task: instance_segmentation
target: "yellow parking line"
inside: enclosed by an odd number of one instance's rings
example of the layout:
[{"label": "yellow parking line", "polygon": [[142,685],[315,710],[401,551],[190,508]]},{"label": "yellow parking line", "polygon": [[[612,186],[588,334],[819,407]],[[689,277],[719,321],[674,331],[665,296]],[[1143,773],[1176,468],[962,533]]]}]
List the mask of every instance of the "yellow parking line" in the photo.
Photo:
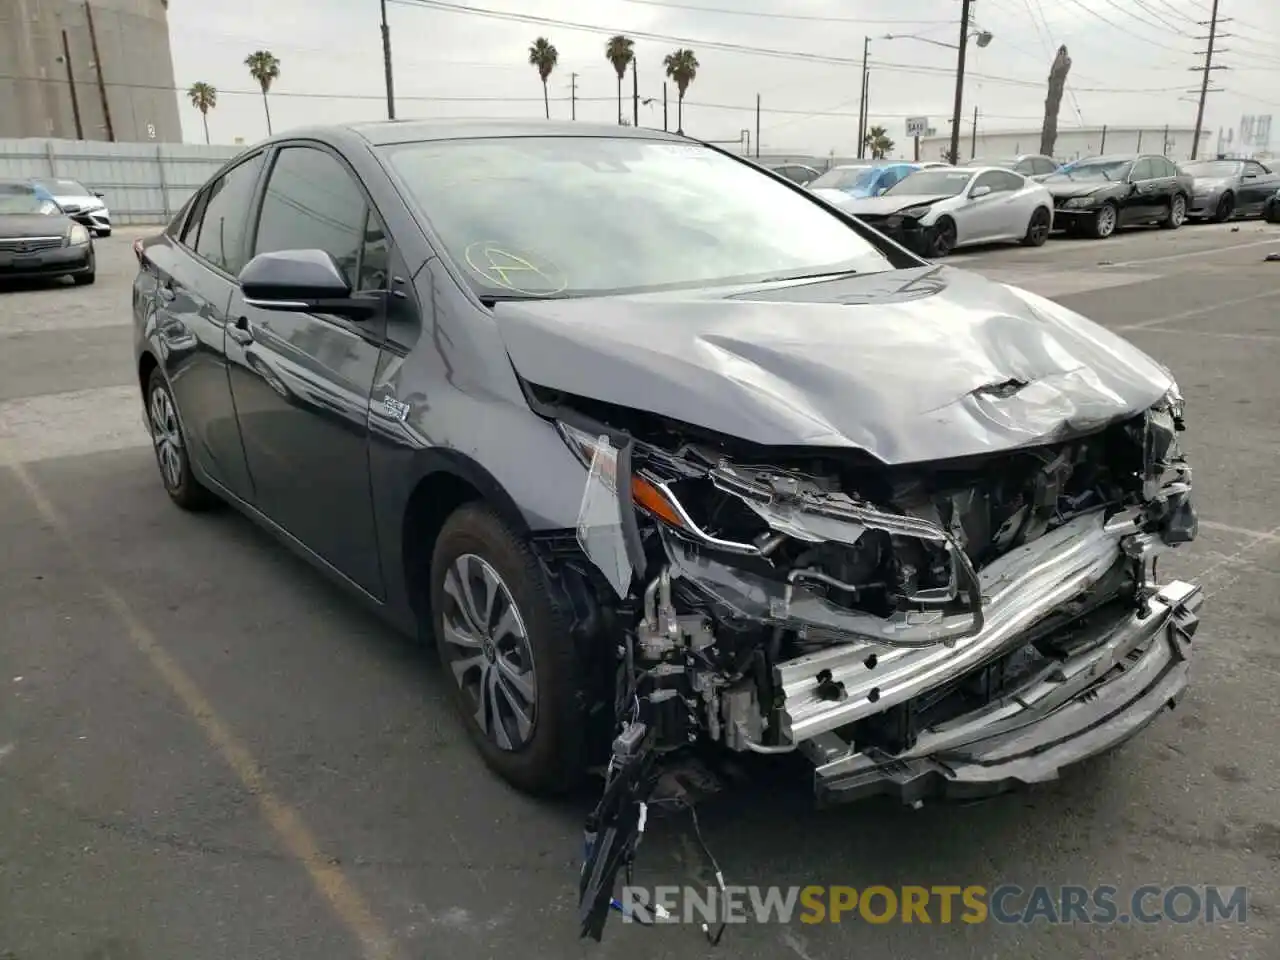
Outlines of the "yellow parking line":
[{"label": "yellow parking line", "polygon": [[11,462],[10,466],[44,521],[53,529],[125,627],[132,642],[185,707],[210,742],[258,804],[265,819],[278,836],[291,856],[304,867],[314,885],[344,926],[359,940],[365,960],[390,960],[396,955],[391,937],[347,876],[325,856],[298,812],[271,790],[262,769],[248,749],[237,739],[190,676],[166,650],[118,592],[96,572],[69,531],[63,517],[21,463]]}]

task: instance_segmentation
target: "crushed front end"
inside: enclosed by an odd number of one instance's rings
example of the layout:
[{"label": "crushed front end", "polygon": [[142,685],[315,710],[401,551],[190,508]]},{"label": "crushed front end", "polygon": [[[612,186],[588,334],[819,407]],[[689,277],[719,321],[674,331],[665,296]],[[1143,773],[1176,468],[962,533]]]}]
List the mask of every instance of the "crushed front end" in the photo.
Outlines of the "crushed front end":
[{"label": "crushed front end", "polygon": [[660,756],[696,741],[711,741],[730,751],[770,754],[800,751],[813,763],[816,799],[827,804],[886,792],[914,805],[930,796],[975,796],[1055,778],[1063,768],[1122,742],[1175,702],[1184,689],[1202,594],[1194,583],[1157,580],[1158,556],[1197,536],[1190,471],[1178,446],[1184,411],[1176,389],[1143,413],[1052,443],[942,463],[889,466],[849,451],[755,449],[672,423],[582,402],[569,403],[581,416],[558,418],[563,436],[591,469],[577,534],[582,548],[612,583],[629,615],[619,656],[615,769],[627,768],[628,755]]}]

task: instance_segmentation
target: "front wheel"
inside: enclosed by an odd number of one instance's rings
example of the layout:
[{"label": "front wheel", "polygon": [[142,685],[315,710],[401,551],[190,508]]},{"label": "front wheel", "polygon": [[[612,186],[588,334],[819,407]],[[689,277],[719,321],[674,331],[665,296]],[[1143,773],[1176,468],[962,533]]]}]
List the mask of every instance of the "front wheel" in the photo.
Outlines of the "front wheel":
[{"label": "front wheel", "polygon": [[1105,203],[1095,213],[1089,224],[1089,232],[1092,237],[1098,239],[1104,239],[1110,237],[1116,230],[1118,219],[1117,207],[1111,203]]},{"label": "front wheel", "polygon": [[933,227],[928,230],[927,241],[928,256],[933,259],[939,259],[944,258],[950,254],[954,248],[957,241],[957,230],[954,221],[947,217],[942,217]]},{"label": "front wheel", "polygon": [[431,567],[431,607],[433,632],[441,662],[467,732],[488,766],[517,789],[540,795],[560,793],[572,787],[583,769],[584,721],[578,706],[581,692],[577,656],[566,619],[554,603],[541,568],[527,545],[513,533],[492,510],[480,504],[468,504],[449,516],[436,542]]},{"label": "front wheel", "polygon": [[185,435],[170,388],[162,372],[157,368],[152,372],[148,382],[147,403],[148,423],[163,484],[167,493],[173,502],[183,509],[194,511],[206,509],[216,504],[216,498],[194,478],[187,450]]},{"label": "front wheel", "polygon": [[1171,199],[1168,213],[1164,219],[1160,222],[1160,226],[1166,229],[1177,229],[1186,221],[1187,198],[1181,194],[1177,194]]},{"label": "front wheel", "polygon": [[1043,207],[1038,207],[1030,219],[1026,233],[1022,241],[1024,245],[1035,247],[1043,246],[1050,234],[1052,218],[1049,210]]},{"label": "front wheel", "polygon": [[1231,219],[1234,213],[1234,198],[1232,194],[1226,193],[1221,198],[1216,208],[1212,220],[1217,223],[1222,223]]}]

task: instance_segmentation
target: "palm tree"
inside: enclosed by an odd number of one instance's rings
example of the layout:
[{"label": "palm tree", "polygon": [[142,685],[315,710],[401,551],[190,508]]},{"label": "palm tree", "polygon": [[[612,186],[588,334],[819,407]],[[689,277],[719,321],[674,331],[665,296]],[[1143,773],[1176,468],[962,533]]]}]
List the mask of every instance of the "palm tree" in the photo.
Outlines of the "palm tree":
[{"label": "palm tree", "polygon": [[187,93],[191,103],[202,115],[204,130],[206,138],[206,144],[210,143],[207,117],[209,110],[215,108],[217,104],[217,89],[207,82],[196,82],[189,89]]},{"label": "palm tree", "polygon": [[269,91],[273,83],[280,75],[280,62],[271,51],[259,50],[249,55],[244,62],[254,80],[259,84],[263,98],[269,137],[272,133],[272,129],[268,98]]},{"label": "palm tree", "polygon": [[623,35],[615,35],[608,40],[606,46],[606,57],[611,63],[616,71],[618,83],[618,112],[619,124],[623,124],[622,103],[622,84],[627,68],[634,60],[634,41]]},{"label": "palm tree", "polygon": [[894,149],[894,141],[888,137],[886,129],[881,126],[872,126],[865,137],[864,146],[870,149],[873,159],[884,159],[888,153]]},{"label": "palm tree", "polygon": [[683,134],[682,121],[682,108],[684,96],[689,85],[695,79],[699,65],[697,58],[692,50],[684,48],[680,48],[669,54],[664,59],[664,64],[667,76],[676,84],[678,93],[677,133]]},{"label": "palm tree", "polygon": [[529,48],[529,63],[537,69],[544,91],[544,106],[546,117],[549,120],[549,99],[547,89],[548,80],[558,62],[558,51],[545,37],[538,37]]}]

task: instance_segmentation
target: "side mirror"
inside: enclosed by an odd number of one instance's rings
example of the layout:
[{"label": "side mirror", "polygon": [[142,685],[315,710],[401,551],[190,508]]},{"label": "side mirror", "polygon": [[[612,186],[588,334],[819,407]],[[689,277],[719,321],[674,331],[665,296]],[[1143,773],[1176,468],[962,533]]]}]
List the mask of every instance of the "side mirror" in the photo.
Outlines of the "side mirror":
[{"label": "side mirror", "polygon": [[975,186],[971,191],[969,196],[973,199],[977,199],[989,195],[992,191],[989,186],[981,185],[983,186]]},{"label": "side mirror", "polygon": [[375,315],[380,307],[380,300],[375,296],[353,296],[351,286],[335,258],[327,252],[315,249],[305,249],[263,253],[252,258],[239,273],[239,281],[246,304],[260,309],[289,312],[324,313],[359,321]]}]

